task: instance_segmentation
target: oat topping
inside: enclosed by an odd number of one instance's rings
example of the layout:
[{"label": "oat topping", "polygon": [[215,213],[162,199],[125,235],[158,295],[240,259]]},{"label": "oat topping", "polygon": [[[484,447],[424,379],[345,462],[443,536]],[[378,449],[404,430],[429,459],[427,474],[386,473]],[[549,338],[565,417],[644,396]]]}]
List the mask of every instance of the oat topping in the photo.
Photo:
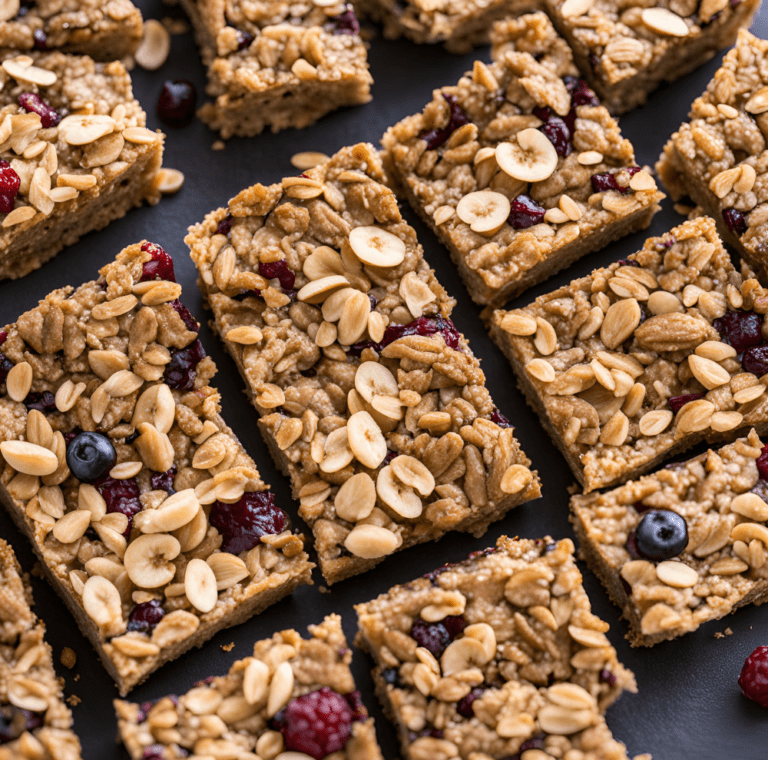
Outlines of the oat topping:
[{"label": "oat topping", "polygon": [[130,246],[100,272],[102,277],[79,288],[56,291],[0,333],[5,396],[0,397],[0,417],[5,431],[0,448],[4,464],[0,480],[13,504],[12,516],[33,543],[55,588],[65,597],[124,693],[160,665],[228,624],[229,612],[257,612],[309,579],[310,567],[300,537],[292,533],[286,514],[277,506],[253,463],[219,415],[219,393],[208,384],[217,369],[197,338],[198,324],[181,302],[170,256],[154,243]]},{"label": "oat topping", "polygon": [[71,731],[72,715],[62,700],[62,688],[53,668],[51,647],[44,641],[45,627],[29,608],[32,601],[28,580],[21,577],[20,568],[11,548],[6,542],[0,539],[0,760],[81,760],[81,747],[77,736]]},{"label": "oat topping", "polygon": [[768,371],[768,353],[763,340],[764,289],[754,279],[746,280],[734,269],[709,217],[687,222],[663,236],[647,240],[642,251],[537,299],[531,306],[511,312],[498,310],[492,315],[492,335],[511,359],[522,387],[587,492],[617,483],[649,469],[673,450],[680,451],[703,439],[717,440],[743,426],[762,424],[768,412],[765,382]]},{"label": "oat topping", "polygon": [[[586,558],[617,604],[622,607],[631,627],[628,637],[633,644],[650,645],[691,632],[705,622],[723,617],[748,602],[760,602],[768,586],[768,568],[766,564],[768,505],[768,452],[753,429],[747,437],[679,464],[675,464],[603,494],[572,497],[572,519]],[[647,555],[637,540],[640,524],[652,513],[672,513],[687,526],[687,540],[671,560],[657,561]]]},{"label": "oat topping", "polygon": [[396,179],[401,182],[412,205],[448,247],[475,302],[498,305],[587,252],[633,230],[647,226],[662,197],[651,175],[636,165],[632,145],[621,134],[618,126],[578,74],[569,50],[542,12],[498,23],[493,32],[492,66],[479,62],[457,84],[437,90],[424,110],[389,129],[382,140]]},{"label": "oat topping", "polygon": [[609,626],[593,614],[573,558],[573,544],[567,539],[511,540],[502,536],[494,548],[473,554],[467,561],[447,566],[357,607],[359,627],[357,642],[373,655],[376,665],[374,676],[385,709],[396,722],[404,757],[410,760],[469,758],[475,760],[517,756],[542,760],[565,757],[626,760],[626,748],[612,737],[602,716],[607,707],[626,689],[635,691],[634,676],[619,663],[606,635]]},{"label": "oat topping", "polygon": [[312,526],[324,574],[330,583],[364,570],[394,550],[439,537],[448,529],[481,533],[511,507],[539,495],[539,484],[509,425],[492,403],[477,359],[450,319],[453,304],[426,263],[414,230],[401,218],[394,195],[386,186],[378,153],[365,143],[344,150],[319,167],[270,187],[258,185],[246,190],[191,230],[187,237],[217,329],[244,376],[267,440],[278,462],[290,474],[302,517]]},{"label": "oat topping", "polygon": [[350,668],[352,653],[346,642],[338,615],[330,615],[322,624],[309,627],[310,639],[302,639],[295,630],[285,630],[254,644],[253,655],[235,662],[226,676],[207,678],[181,697],[169,696],[152,703],[138,704],[115,700],[120,737],[133,760],[186,757],[190,751],[197,757],[236,758],[260,758],[264,760],[297,760],[331,758],[335,760],[382,760],[373,725],[355,687]]}]

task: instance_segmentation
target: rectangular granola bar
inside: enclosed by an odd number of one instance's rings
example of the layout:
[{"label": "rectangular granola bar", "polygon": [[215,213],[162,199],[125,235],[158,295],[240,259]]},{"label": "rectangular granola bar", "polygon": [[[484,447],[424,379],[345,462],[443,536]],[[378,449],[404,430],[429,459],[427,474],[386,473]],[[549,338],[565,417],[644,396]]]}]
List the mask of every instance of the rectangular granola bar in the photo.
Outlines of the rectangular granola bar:
[{"label": "rectangular granola bar", "polygon": [[356,642],[374,657],[376,690],[387,715],[396,724],[405,760],[521,758],[582,758],[592,760],[627,760],[626,747],[612,737],[603,717],[605,710],[625,690],[636,691],[634,675],[620,664],[606,635],[609,625],[593,614],[573,557],[573,543],[568,539],[511,540],[501,536],[495,548],[475,553],[466,561],[445,566],[424,577],[393,589],[368,603],[357,605],[359,631]]},{"label": "rectangular granola bar", "polygon": [[37,553],[46,574],[124,694],[163,664],[226,627],[239,623],[290,593],[298,584],[310,582],[311,567],[300,535],[292,534],[287,516],[276,506],[255,465],[219,414],[219,394],[208,382],[217,370],[197,338],[198,324],[181,302],[170,256],[154,243],[129,246],[101,270],[99,279],[79,287],[56,290],[0,333],[0,453],[3,465],[0,477],[0,498]]},{"label": "rectangular granola bar", "polygon": [[693,102],[689,118],[667,143],[657,165],[660,178],[675,201],[687,195],[716,221],[721,236],[736,249],[763,278],[768,277],[765,249],[765,240],[768,228],[768,205],[761,189],[768,162],[765,151],[768,131],[768,42],[741,31],[735,48],[729,51],[704,93]]},{"label": "rectangular granola bar", "polygon": [[540,496],[539,482],[506,419],[497,410],[487,390],[479,362],[449,318],[454,305],[427,264],[413,228],[403,220],[394,194],[387,188],[379,154],[368,144],[343,149],[324,165],[274,185],[249,187],[193,228],[186,240],[200,275],[199,284],[214,316],[214,325],[244,377],[248,394],[261,416],[260,427],[279,466],[291,477],[294,494],[301,500],[300,514],[312,527],[322,572],[330,584],[371,568],[389,554],[456,530],[480,535],[514,506]]},{"label": "rectangular granola bar", "polygon": [[146,114],[133,95],[130,76],[121,63],[97,63],[88,57],[53,52],[1,56],[0,78],[5,83],[0,91],[0,170],[0,278],[18,278],[34,270],[86,233],[103,227],[145,201],[154,204],[161,198],[157,185],[162,156],[164,135],[146,129]]},{"label": "rectangular granola bar", "polygon": [[[580,541],[580,551],[631,625],[627,637],[633,645],[648,646],[692,632],[709,620],[720,619],[737,608],[750,603],[762,604],[768,592],[768,566],[766,560],[768,533],[764,523],[768,516],[766,469],[763,444],[753,429],[748,435],[718,450],[711,450],[685,462],[674,464],[604,493],[571,497],[572,522]],[[677,526],[682,522],[681,539],[674,547],[654,539],[653,521],[668,520],[670,511]]]},{"label": "rectangular granola bar", "polygon": [[768,431],[768,396],[764,395],[768,362],[763,340],[766,293],[754,279],[744,280],[734,268],[709,217],[686,222],[663,236],[648,239],[641,251],[541,297],[527,307],[512,311],[496,310],[491,317],[491,335],[511,361],[520,386],[586,491],[616,485],[651,469],[666,458],[703,440],[718,441],[747,425]]},{"label": "rectangular granola bar", "polygon": [[191,751],[196,757],[290,759],[331,757],[335,760],[383,760],[376,740],[373,720],[369,718],[355,685],[350,668],[352,653],[346,642],[338,615],[329,615],[322,624],[309,627],[310,638],[304,640],[296,630],[285,630],[254,644],[253,655],[234,662],[227,675],[207,679],[180,697],[168,697],[142,705],[118,700],[114,703],[118,718],[119,734],[132,760],[154,760],[186,757]]},{"label": "rectangular granola bar", "polygon": [[421,113],[408,117],[387,131],[382,140],[394,177],[401,183],[412,206],[447,247],[474,301],[498,306],[586,254],[622,236],[647,227],[662,197],[650,175],[636,166],[632,144],[623,137],[616,122],[579,77],[568,48],[542,12],[497,24],[494,31],[494,62],[490,67],[478,60],[457,85],[440,88]]},{"label": "rectangular granola bar", "polygon": [[273,132],[289,127],[304,128],[338,107],[369,103],[372,79],[368,69],[366,48],[359,35],[359,26],[351,6],[331,0],[302,0],[290,4],[245,2],[241,0],[182,0],[183,6],[191,18],[204,63],[208,68],[208,92],[216,101],[204,105],[200,112],[201,118],[224,138],[256,135],[269,126]]},{"label": "rectangular granola bar", "polygon": [[22,577],[20,567],[9,544],[0,538],[0,721],[4,730],[0,742],[0,760],[19,760],[25,758],[40,760],[81,760],[81,748],[79,740],[72,730],[72,714],[63,701],[62,683],[57,677],[53,667],[51,646],[44,641],[45,626],[31,610],[32,594],[27,578]]},{"label": "rectangular granola bar", "polygon": [[643,104],[651,93],[663,82],[671,82],[691,72],[718,52],[734,43],[740,28],[749,26],[760,4],[759,0],[672,0],[661,3],[624,4],[615,0],[544,0],[545,7],[559,30],[573,50],[577,64],[611,113],[621,114]]},{"label": "rectangular granola bar", "polygon": [[47,50],[57,50],[68,53],[88,55],[97,60],[112,61],[121,59],[134,53],[141,41],[143,27],[141,11],[128,0],[38,0],[21,4],[18,0],[11,0],[4,4],[0,14],[0,47],[18,51]]}]

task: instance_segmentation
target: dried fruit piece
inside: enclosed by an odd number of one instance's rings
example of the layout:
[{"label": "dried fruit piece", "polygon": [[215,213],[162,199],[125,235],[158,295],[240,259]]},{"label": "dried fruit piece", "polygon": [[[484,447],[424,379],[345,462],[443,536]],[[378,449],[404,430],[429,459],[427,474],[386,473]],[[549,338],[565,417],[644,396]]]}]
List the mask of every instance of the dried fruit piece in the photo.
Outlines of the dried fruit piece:
[{"label": "dried fruit piece", "polygon": [[524,194],[520,194],[512,201],[510,206],[509,223],[514,229],[525,229],[542,222],[545,217],[546,210],[529,196]]},{"label": "dried fruit piece", "polygon": [[167,125],[178,128],[188,125],[194,117],[196,101],[196,90],[194,84],[186,80],[179,79],[164,82],[158,101],[157,108],[158,117]]},{"label": "dried fruit piece", "polygon": [[742,693],[745,697],[754,701],[764,707],[768,707],[768,646],[758,646],[746,659],[738,680]]},{"label": "dried fruit piece", "polygon": [[209,519],[210,524],[224,537],[220,550],[234,554],[249,550],[258,545],[262,536],[272,534],[279,534],[286,528],[287,518],[284,512],[275,505],[274,495],[268,491],[244,492],[241,499],[232,504],[215,501],[212,506]]}]

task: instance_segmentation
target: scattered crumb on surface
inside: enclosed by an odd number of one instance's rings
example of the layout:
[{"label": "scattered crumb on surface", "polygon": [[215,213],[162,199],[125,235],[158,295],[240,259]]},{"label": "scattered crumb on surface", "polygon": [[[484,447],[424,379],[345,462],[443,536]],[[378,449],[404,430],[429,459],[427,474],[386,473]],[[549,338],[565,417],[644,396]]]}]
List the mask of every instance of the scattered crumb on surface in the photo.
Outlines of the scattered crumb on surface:
[{"label": "scattered crumb on surface", "polygon": [[80,680],[80,674],[76,674],[74,678],[74,681],[77,682]]},{"label": "scattered crumb on surface", "polygon": [[73,694],[66,698],[66,701],[70,706],[75,707],[80,704],[82,700],[76,695]]},{"label": "scattered crumb on surface", "polygon": [[170,17],[166,16],[161,19],[161,22],[171,35],[180,35],[189,32],[190,28],[189,24],[183,19]]},{"label": "scattered crumb on surface", "polygon": [[76,653],[72,649],[68,647],[64,647],[61,653],[60,657],[60,661],[63,666],[70,669],[76,664],[77,658]]},{"label": "scattered crumb on surface", "polygon": [[41,563],[38,561],[36,561],[31,571],[31,575],[37,578],[44,579],[45,577],[42,567]]},{"label": "scattered crumb on surface", "polygon": [[212,150],[216,151],[220,151],[225,149],[226,145],[223,140],[216,140],[212,145]]},{"label": "scattered crumb on surface", "polygon": [[229,652],[233,650],[235,646],[235,642],[231,642],[228,644],[220,646],[222,650],[226,652]]},{"label": "scattered crumb on surface", "polygon": [[331,590],[327,587],[322,585],[318,587],[319,592],[323,594],[327,594],[331,593]]},{"label": "scattered crumb on surface", "polygon": [[728,636],[733,635],[733,631],[729,626],[722,632],[715,632],[714,637],[717,639],[722,639]]}]

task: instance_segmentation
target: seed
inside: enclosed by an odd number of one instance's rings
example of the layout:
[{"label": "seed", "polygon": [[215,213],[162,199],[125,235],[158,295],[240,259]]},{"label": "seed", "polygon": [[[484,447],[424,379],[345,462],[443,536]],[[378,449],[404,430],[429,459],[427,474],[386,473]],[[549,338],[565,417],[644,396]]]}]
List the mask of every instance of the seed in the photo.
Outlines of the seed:
[{"label": "seed", "polygon": [[180,171],[175,169],[162,167],[156,176],[155,183],[156,188],[161,194],[166,195],[174,194],[180,190],[184,183],[185,179],[185,175]]},{"label": "seed", "polygon": [[252,705],[258,704],[266,699],[269,685],[269,677],[270,673],[268,665],[260,660],[251,657],[243,673],[243,693],[247,702]]},{"label": "seed", "polygon": [[166,534],[156,533],[142,535],[138,537],[129,544],[125,553],[124,562],[129,578],[138,586],[142,588],[156,588],[172,582],[177,567],[170,561],[177,557],[180,551],[179,541],[174,537]]},{"label": "seed", "polygon": [[142,42],[134,55],[135,62],[142,68],[153,71],[159,69],[165,62],[169,54],[171,41],[169,32],[160,22],[154,19],[147,19],[144,23]]},{"label": "seed", "polygon": [[557,348],[557,336],[554,328],[551,323],[540,317],[536,317],[537,327],[536,337],[534,339],[534,345],[541,354],[546,356],[552,354]]},{"label": "seed", "polygon": [[362,558],[373,559],[389,555],[395,551],[399,544],[399,539],[392,531],[379,526],[368,524],[356,525],[344,541],[344,547],[354,555]]},{"label": "seed", "polygon": [[693,354],[688,357],[689,368],[698,381],[707,389],[711,390],[727,383],[730,381],[730,375],[728,371],[715,362],[710,359],[705,358],[696,354]]},{"label": "seed", "polygon": [[59,463],[56,454],[45,448],[36,444],[24,441],[2,441],[0,445],[0,452],[8,464],[16,471],[24,474],[36,476],[44,476],[52,474],[58,469]]},{"label": "seed", "polygon": [[509,494],[513,494],[518,493],[528,486],[533,481],[533,476],[530,470],[523,465],[515,464],[506,469],[503,475],[500,483],[500,487],[503,492]]},{"label": "seed", "polygon": [[456,208],[456,213],[460,220],[470,226],[471,231],[486,236],[492,236],[502,227],[509,217],[511,208],[509,199],[503,194],[488,190],[481,190],[464,196],[459,202]]},{"label": "seed", "polygon": [[403,517],[413,519],[421,515],[423,508],[422,500],[412,487],[399,481],[391,465],[387,465],[379,472],[376,483],[377,492],[380,498],[397,513]]},{"label": "seed", "polygon": [[508,313],[502,319],[500,325],[501,329],[510,334],[518,336],[530,336],[536,334],[538,327],[536,320],[530,316],[518,313]]},{"label": "seed", "polygon": [[217,584],[216,577],[212,568],[203,559],[193,558],[187,565],[184,578],[185,593],[191,604],[201,612],[206,613],[213,609],[218,599]]},{"label": "seed", "polygon": [[335,513],[342,519],[351,522],[356,522],[369,516],[373,510],[376,502],[376,490],[374,482],[370,475],[362,472],[354,475],[343,484],[337,493],[334,502]]},{"label": "seed", "polygon": [[754,493],[748,492],[735,496],[732,500],[730,505],[731,511],[744,516],[751,520],[762,522],[768,520],[768,505],[761,497]]},{"label": "seed", "polygon": [[244,345],[253,345],[263,340],[263,334],[259,328],[251,326],[241,326],[232,329],[227,332],[225,339],[232,342]]},{"label": "seed", "polygon": [[364,263],[372,266],[383,267],[390,267],[397,266],[403,262],[405,258],[406,248],[405,243],[397,236],[383,229],[373,226],[361,226],[353,229],[349,235],[349,243],[356,256]]},{"label": "seed", "polygon": [[618,348],[626,339],[630,337],[639,324],[641,317],[641,310],[636,298],[626,298],[612,304],[606,313],[600,331],[600,337],[605,346],[612,350]]},{"label": "seed", "polygon": [[549,178],[558,166],[558,157],[555,148],[548,138],[539,129],[527,128],[516,133],[514,142],[502,142],[497,146],[495,154],[498,165],[510,177],[526,182],[536,182]]},{"label": "seed", "polygon": [[33,379],[33,368],[28,362],[24,361],[17,364],[8,372],[6,380],[8,395],[15,401],[20,402],[24,400],[30,391]]},{"label": "seed", "polygon": [[66,544],[73,543],[78,540],[84,535],[90,524],[91,518],[91,513],[85,510],[75,510],[65,515],[55,523],[52,531],[54,538],[61,543]]},{"label": "seed", "polygon": [[527,373],[544,383],[550,383],[554,381],[556,376],[556,373],[552,365],[544,359],[537,358],[529,362],[525,367]]},{"label": "seed", "polygon": [[435,480],[430,470],[421,462],[412,456],[406,455],[399,455],[391,461],[390,466],[396,478],[406,485],[416,489],[422,496],[427,497],[432,493],[435,487]]},{"label": "seed", "polygon": [[656,573],[658,578],[667,585],[678,588],[687,588],[695,586],[699,581],[699,574],[695,569],[679,561],[663,561],[656,566]]},{"label": "seed", "polygon": [[690,402],[684,405],[677,414],[676,423],[677,430],[682,433],[697,432],[705,429],[710,426],[711,419],[715,411],[715,407],[713,403],[705,399],[699,399]]},{"label": "seed", "polygon": [[677,37],[683,37],[688,36],[690,30],[684,19],[666,8],[660,7],[645,8],[641,13],[641,19],[646,26],[655,31],[667,35]]},{"label": "seed", "polygon": [[92,576],[85,583],[82,595],[82,605],[89,616],[99,627],[106,627],[112,625],[115,621],[122,620],[122,603],[119,591],[109,580],[100,576]]},{"label": "seed", "polygon": [[640,420],[639,425],[640,432],[645,436],[653,436],[658,435],[668,428],[672,421],[673,417],[673,413],[668,410],[654,410],[646,413]]}]

